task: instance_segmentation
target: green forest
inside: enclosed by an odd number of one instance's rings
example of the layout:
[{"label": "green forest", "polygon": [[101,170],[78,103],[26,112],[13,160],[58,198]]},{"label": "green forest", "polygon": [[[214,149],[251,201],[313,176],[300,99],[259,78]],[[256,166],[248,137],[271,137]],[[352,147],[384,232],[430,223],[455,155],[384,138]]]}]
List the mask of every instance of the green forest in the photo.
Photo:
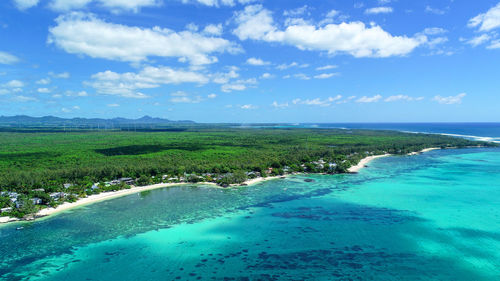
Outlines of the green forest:
[{"label": "green forest", "polygon": [[[492,144],[468,141],[464,139],[438,135],[413,134],[390,131],[323,129],[264,129],[204,128],[194,127],[183,130],[139,132],[109,131],[45,132],[16,130],[12,132],[0,132],[0,208],[11,207],[16,216],[21,216],[33,210],[33,205],[56,205],[63,201],[70,201],[93,193],[130,187],[122,181],[112,184],[108,182],[122,178],[129,178],[137,185],[166,182],[191,182],[212,181],[224,186],[233,183],[241,183],[250,177],[282,174],[294,172],[327,173],[342,173],[366,156],[388,153],[395,154],[404,154],[431,147],[460,147],[481,145],[487,146]],[[7,192],[15,192],[22,202],[15,207]],[[53,195],[57,191],[62,195]]]}]

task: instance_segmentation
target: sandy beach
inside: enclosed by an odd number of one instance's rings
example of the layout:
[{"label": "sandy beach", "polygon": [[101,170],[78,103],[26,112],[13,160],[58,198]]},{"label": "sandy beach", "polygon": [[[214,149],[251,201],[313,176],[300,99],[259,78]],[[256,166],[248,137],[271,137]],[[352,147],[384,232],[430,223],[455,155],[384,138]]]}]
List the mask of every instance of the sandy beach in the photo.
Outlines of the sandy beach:
[{"label": "sandy beach", "polygon": [[[39,218],[48,216],[77,207],[95,203],[98,202],[145,191],[162,188],[185,185],[211,185],[218,188],[223,188],[214,183],[208,182],[204,182],[200,183],[171,183],[150,185],[146,186],[134,187],[127,189],[97,194],[82,198],[72,203],[66,202],[54,208],[46,208],[39,211],[35,216],[35,218]],[[244,185],[253,185],[265,181],[280,178],[284,176],[277,176],[273,177],[267,177],[265,178],[261,177],[248,180],[241,184],[230,185],[230,187],[236,187]],[[0,217],[0,223],[6,223],[20,221],[20,219],[7,217]]]},{"label": "sandy beach", "polygon": [[363,168],[370,162],[373,160],[378,158],[390,156],[392,154],[385,154],[381,155],[369,156],[362,159],[360,161],[357,165],[350,167],[348,170],[349,173],[356,173],[360,171]]},{"label": "sandy beach", "polygon": [[[184,185],[195,185],[192,183],[167,183],[165,184],[159,184],[137,187],[131,187],[133,188],[117,191],[109,192],[105,192],[83,198],[81,198],[75,202],[71,203],[67,202],[60,205],[55,208],[46,208],[39,211],[35,216],[35,218],[45,217],[74,208],[102,201],[111,199],[136,193],[149,190],[168,187]],[[378,158],[390,156],[392,154],[385,154],[383,155],[375,155],[364,158],[356,165],[348,169],[348,173],[357,173],[371,161]],[[235,184],[229,186],[231,187],[236,187],[244,185],[253,185],[265,181],[282,178],[285,176],[274,176],[272,177],[260,177],[248,180],[241,184]],[[0,217],[0,223],[7,223],[16,221],[20,221],[18,218]],[[416,152],[411,153],[407,155],[414,155],[438,149],[440,148],[429,148]],[[224,188],[210,182],[197,183],[203,185],[211,185],[218,188]]]}]

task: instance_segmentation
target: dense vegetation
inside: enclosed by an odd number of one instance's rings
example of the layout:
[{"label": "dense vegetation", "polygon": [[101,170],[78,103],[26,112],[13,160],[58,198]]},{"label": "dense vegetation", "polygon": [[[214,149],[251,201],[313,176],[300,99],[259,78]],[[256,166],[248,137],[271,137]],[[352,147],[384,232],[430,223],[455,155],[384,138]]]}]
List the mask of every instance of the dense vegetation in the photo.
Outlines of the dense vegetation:
[{"label": "dense vegetation", "polygon": [[[321,129],[235,129],[219,127],[205,128],[193,127],[184,130],[153,132],[95,131],[84,131],[67,133],[55,132],[0,132],[0,191],[18,192],[26,207],[32,208],[28,199],[40,198],[44,205],[53,205],[58,203],[49,193],[64,191],[68,193],[64,200],[74,200],[78,197],[101,191],[129,188],[124,184],[108,186],[102,182],[125,177],[134,179],[138,186],[163,181],[167,178],[192,182],[215,181],[220,184],[241,183],[248,177],[297,171],[338,173],[343,172],[367,155],[384,153],[403,154],[431,147],[460,147],[479,144],[468,140],[437,135],[413,134],[385,131]],[[0,208],[12,205],[5,195],[0,197]],[[98,191],[89,187],[100,182]],[[325,166],[314,162],[321,159],[325,161]],[[62,188],[64,183],[72,183],[71,187]],[[21,211],[18,215],[26,213]]]}]

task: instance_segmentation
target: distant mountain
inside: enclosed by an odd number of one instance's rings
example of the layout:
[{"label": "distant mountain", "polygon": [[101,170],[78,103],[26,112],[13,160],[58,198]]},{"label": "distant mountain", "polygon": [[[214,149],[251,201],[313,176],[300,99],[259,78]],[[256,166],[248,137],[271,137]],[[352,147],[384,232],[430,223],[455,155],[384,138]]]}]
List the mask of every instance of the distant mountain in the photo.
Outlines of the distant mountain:
[{"label": "distant mountain", "polygon": [[17,115],[15,116],[0,116],[0,126],[54,126],[111,126],[134,125],[139,125],[143,126],[148,125],[161,125],[184,124],[193,124],[196,122],[187,120],[173,121],[168,119],[156,118],[147,115],[137,119],[117,118],[108,119],[96,118],[73,118],[69,119],[52,116],[34,117],[23,115]]}]

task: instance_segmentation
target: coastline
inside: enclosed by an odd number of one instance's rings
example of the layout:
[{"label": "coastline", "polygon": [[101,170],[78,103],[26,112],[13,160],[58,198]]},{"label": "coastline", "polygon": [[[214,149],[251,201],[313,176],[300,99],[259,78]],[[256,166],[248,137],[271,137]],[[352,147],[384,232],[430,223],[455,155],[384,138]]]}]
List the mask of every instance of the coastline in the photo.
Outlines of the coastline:
[{"label": "coastline", "polygon": [[[168,183],[134,187],[117,191],[105,192],[78,199],[76,202],[66,202],[54,208],[43,208],[34,215],[33,219],[27,220],[9,217],[0,217],[0,224],[4,224],[13,222],[30,221],[49,216],[68,210],[78,207],[87,205],[136,193],[162,188],[186,185],[210,185],[217,188],[226,189],[212,182],[202,182],[198,183]],[[248,180],[240,184],[234,184],[229,187],[234,187],[247,185],[247,186],[270,180],[281,178],[285,176],[275,176],[271,177],[260,177]]]},{"label": "coastline", "polygon": [[[246,181],[240,184],[233,184],[226,188],[220,186],[211,182],[189,183],[171,183],[150,185],[146,186],[134,187],[127,189],[117,191],[105,192],[99,194],[91,195],[85,198],[81,198],[75,202],[66,202],[54,208],[46,208],[39,211],[33,218],[28,220],[30,221],[49,216],[68,210],[78,207],[116,198],[128,195],[150,190],[169,187],[185,185],[210,185],[220,189],[224,189],[241,186],[247,186],[254,185],[258,183],[270,180],[283,178],[287,175],[282,175],[280,176],[260,177],[246,180]],[[360,160],[358,164],[349,168],[348,173],[358,173],[361,169],[365,168],[367,164],[376,159],[393,155],[391,154],[384,154],[382,155],[375,155],[366,157]],[[4,224],[14,222],[29,221],[27,220],[9,217],[0,217],[0,224]],[[435,147],[433,148],[427,148],[417,152],[408,153],[407,155],[416,155],[434,150],[442,149]]]},{"label": "coastline", "polygon": [[384,157],[391,156],[391,154],[382,154],[384,155],[379,155],[369,156],[364,158],[360,160],[358,164],[349,168],[348,171],[350,173],[356,173],[358,172],[366,166],[367,164],[375,159]]},{"label": "coastline", "polygon": [[[390,156],[393,154],[382,154],[384,155],[379,155],[369,156],[362,159],[360,161],[357,165],[350,167],[348,170],[349,173],[357,173],[367,165],[367,164],[375,159]],[[417,155],[427,152],[442,149],[437,147],[432,147],[434,148],[427,148],[417,152],[413,152],[406,154],[410,156]]]}]

